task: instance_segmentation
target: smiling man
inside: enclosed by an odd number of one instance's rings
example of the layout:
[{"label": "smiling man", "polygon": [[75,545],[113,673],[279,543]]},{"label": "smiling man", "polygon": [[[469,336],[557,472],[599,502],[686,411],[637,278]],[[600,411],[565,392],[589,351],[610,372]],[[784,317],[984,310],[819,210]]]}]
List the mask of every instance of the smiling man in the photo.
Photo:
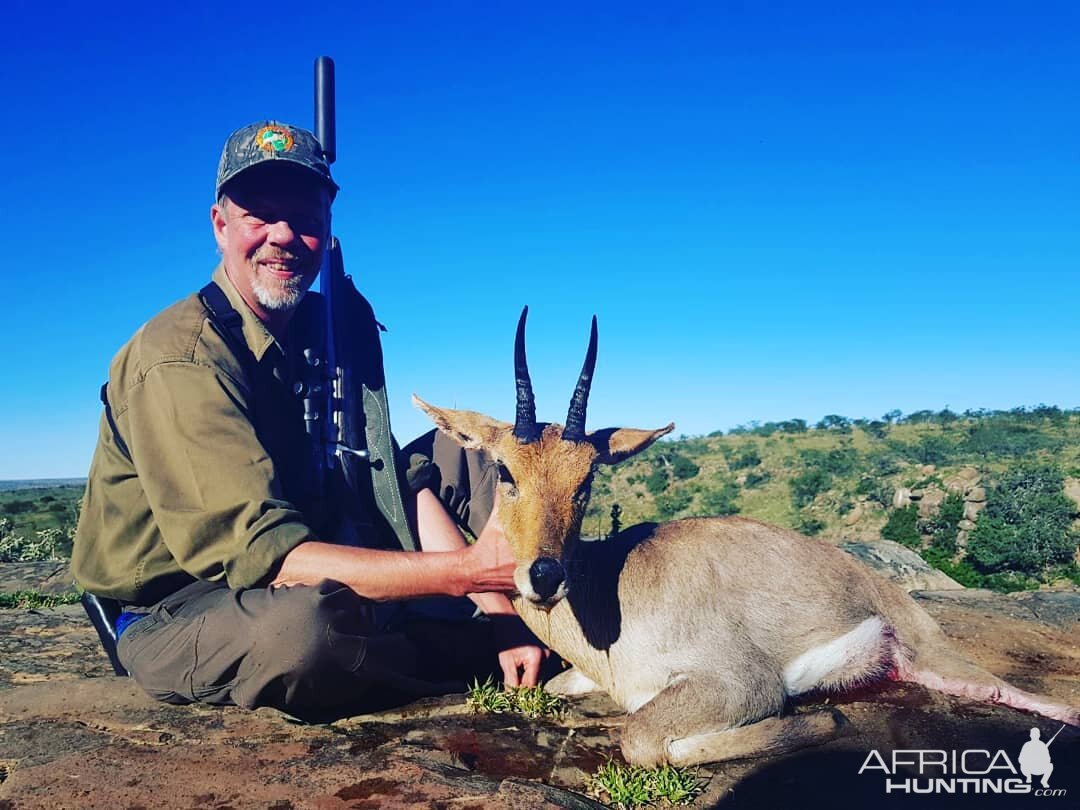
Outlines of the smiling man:
[{"label": "smiling man", "polygon": [[[120,601],[125,609],[117,623],[119,659],[149,694],[166,701],[271,706],[301,714],[444,691],[486,668],[501,670],[507,684],[536,683],[544,651],[525,632],[504,593],[513,590],[513,560],[496,519],[486,520],[475,544],[468,546],[443,504],[425,484],[435,475],[450,492],[468,487],[456,481],[457,469],[426,468],[428,475],[387,477],[374,482],[334,499],[318,489],[296,386],[305,362],[304,352],[322,333],[320,300],[308,292],[323,262],[330,236],[331,205],[338,190],[314,135],[297,127],[266,120],[231,134],[221,154],[211,222],[222,260],[209,285],[146,322],[114,358],[72,561],[75,578],[90,593]],[[491,618],[486,622],[449,622],[445,604],[432,611],[427,597],[467,596]],[[385,392],[364,418],[378,421],[386,411]],[[385,508],[387,484],[409,514]],[[393,453],[387,428],[386,452]]]}]

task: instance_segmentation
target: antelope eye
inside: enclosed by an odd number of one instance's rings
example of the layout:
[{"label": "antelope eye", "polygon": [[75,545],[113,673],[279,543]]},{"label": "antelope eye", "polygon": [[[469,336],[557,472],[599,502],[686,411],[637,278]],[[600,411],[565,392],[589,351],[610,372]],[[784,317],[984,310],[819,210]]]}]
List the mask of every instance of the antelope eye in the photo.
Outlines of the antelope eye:
[{"label": "antelope eye", "polygon": [[499,479],[500,483],[506,483],[511,485],[515,485],[514,479],[508,469],[502,462],[497,463]]}]

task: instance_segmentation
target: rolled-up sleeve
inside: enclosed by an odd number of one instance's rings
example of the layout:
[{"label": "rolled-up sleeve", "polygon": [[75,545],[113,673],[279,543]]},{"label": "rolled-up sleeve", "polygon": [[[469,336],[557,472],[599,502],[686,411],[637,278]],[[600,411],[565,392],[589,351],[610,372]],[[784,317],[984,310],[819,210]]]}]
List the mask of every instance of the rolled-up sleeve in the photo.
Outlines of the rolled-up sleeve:
[{"label": "rolled-up sleeve", "polygon": [[285,498],[272,459],[255,432],[248,390],[219,369],[193,361],[162,362],[150,368],[140,383],[131,389],[126,414],[133,462],[166,547],[184,571],[202,580],[225,580],[231,588],[252,587],[268,576],[292,548],[314,537],[301,512]]}]

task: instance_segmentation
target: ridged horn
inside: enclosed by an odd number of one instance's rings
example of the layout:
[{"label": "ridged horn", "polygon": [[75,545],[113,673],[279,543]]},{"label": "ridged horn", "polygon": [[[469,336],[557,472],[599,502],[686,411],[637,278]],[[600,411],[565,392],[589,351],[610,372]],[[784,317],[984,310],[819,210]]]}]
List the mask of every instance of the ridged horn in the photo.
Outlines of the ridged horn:
[{"label": "ridged horn", "polygon": [[562,435],[563,440],[580,442],[585,440],[585,425],[587,404],[596,360],[597,348],[597,322],[595,314],[592,319],[590,339],[584,364],[576,387],[572,396],[565,426]]},{"label": "ridged horn", "polygon": [[535,442],[539,437],[539,432],[537,428],[535,402],[531,380],[528,370],[525,347],[525,327],[528,309],[525,305],[520,316],[516,332],[514,356],[516,391],[516,415],[513,435],[525,444]]}]

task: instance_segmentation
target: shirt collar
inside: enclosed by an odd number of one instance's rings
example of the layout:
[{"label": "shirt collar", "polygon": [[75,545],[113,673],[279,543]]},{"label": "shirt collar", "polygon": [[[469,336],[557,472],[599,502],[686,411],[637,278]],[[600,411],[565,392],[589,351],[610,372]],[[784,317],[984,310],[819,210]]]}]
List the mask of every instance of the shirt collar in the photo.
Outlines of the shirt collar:
[{"label": "shirt collar", "polygon": [[243,335],[256,360],[261,362],[267,351],[272,346],[276,346],[284,355],[284,349],[262,321],[257,317],[244,300],[225,271],[223,264],[219,264],[213,274],[212,278],[222,290],[229,302],[241,316]]}]

